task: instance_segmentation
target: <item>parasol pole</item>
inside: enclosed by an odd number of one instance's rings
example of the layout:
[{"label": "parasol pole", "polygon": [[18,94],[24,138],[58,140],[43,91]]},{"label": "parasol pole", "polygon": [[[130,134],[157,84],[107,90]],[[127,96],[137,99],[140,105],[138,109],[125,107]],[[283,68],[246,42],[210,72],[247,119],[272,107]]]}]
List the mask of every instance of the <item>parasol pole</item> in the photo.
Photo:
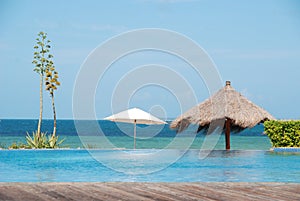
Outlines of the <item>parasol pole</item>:
[{"label": "parasol pole", "polygon": [[136,149],[136,118],[134,121],[134,149]]},{"label": "parasol pole", "polygon": [[225,133],[226,148],[226,150],[230,150],[230,131],[231,119],[227,118],[226,117],[225,130],[226,128]]}]

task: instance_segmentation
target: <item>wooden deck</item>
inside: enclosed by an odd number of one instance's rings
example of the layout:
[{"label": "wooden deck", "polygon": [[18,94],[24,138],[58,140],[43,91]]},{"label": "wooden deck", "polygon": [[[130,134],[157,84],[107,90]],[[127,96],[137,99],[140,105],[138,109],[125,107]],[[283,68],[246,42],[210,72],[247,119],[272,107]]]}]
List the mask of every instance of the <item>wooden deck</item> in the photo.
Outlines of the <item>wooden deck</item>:
[{"label": "wooden deck", "polygon": [[126,200],[130,201],[137,200],[188,200],[186,201],[195,200],[231,200],[229,201],[236,200],[250,201],[257,200],[261,201],[290,200],[300,200],[300,184],[282,183],[126,183],[122,182],[108,183],[79,183],[0,183],[0,200],[43,200],[47,201],[54,200],[109,200]]}]

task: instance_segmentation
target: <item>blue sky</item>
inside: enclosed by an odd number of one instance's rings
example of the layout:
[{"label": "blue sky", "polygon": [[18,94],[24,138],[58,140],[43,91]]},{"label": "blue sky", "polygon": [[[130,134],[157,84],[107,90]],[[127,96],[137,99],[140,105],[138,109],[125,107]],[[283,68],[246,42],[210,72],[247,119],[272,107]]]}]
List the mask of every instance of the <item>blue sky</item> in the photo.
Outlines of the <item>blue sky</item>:
[{"label": "blue sky", "polygon": [[[264,108],[277,118],[282,119],[299,119],[300,115],[300,80],[300,3],[296,0],[254,0],[250,1],[220,0],[139,0],[117,1],[63,1],[50,1],[46,3],[35,1],[0,0],[0,94],[1,99],[0,110],[0,118],[38,118],[39,106],[39,76],[32,71],[33,48],[36,36],[39,31],[45,31],[52,42],[55,65],[60,75],[62,85],[56,93],[57,116],[61,119],[72,119],[72,97],[74,85],[82,64],[90,52],[105,41],[117,35],[134,29],[149,28],[159,28],[171,30],[184,35],[199,44],[208,54],[215,64],[220,74],[222,81],[231,80],[233,87],[258,105]],[[143,87],[131,99],[129,105],[140,107],[146,111],[154,108],[163,109],[167,118],[173,118],[180,114],[179,106],[174,97],[168,90],[157,87]],[[154,52],[150,54],[134,55],[115,64],[114,71],[107,74],[105,86],[101,85],[97,87],[116,86],[116,81],[124,74],[131,69],[132,64],[139,65],[152,63],[151,57],[157,63],[164,63],[165,55]],[[95,109],[99,119],[111,114],[109,91],[105,94],[99,91],[95,93],[96,104]],[[210,95],[203,81],[196,78],[188,70],[182,73],[196,92],[199,103]],[[45,92],[44,118],[52,118],[49,96]],[[168,65],[175,68],[181,63],[174,57]],[[114,89],[107,87],[106,91]]]}]

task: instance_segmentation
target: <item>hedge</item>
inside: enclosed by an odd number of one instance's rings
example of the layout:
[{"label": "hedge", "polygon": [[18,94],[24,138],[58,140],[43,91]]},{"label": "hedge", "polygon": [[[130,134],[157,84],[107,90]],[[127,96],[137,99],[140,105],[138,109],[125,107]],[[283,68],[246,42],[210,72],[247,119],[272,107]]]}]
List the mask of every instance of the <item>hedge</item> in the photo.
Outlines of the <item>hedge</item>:
[{"label": "hedge", "polygon": [[280,121],[273,120],[271,121],[266,121],[264,124],[264,130],[270,139],[273,147],[300,147],[300,120]]}]

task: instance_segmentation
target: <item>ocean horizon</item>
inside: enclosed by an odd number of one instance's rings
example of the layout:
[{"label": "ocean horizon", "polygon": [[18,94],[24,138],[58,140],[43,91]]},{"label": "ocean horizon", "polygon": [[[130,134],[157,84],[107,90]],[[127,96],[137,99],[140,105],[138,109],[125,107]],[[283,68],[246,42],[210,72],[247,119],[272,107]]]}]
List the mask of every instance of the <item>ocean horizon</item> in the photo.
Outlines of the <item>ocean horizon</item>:
[{"label": "ocean horizon", "polygon": [[[86,121],[87,125],[80,129],[84,130],[84,134],[78,132],[75,125],[75,121],[73,120],[59,119],[61,120],[57,120],[57,134],[60,139],[65,139],[61,147],[64,148],[84,148],[107,149],[112,148],[107,144],[107,140],[112,144],[114,148],[118,148],[131,149],[133,146],[133,125],[126,123],[117,123],[105,120],[95,120],[101,130],[101,134],[100,136],[95,125],[90,127],[90,123],[94,120],[79,120],[81,123]],[[177,134],[175,130],[169,128],[169,120],[167,125],[137,125],[137,149],[162,149],[166,148],[177,138],[177,143],[171,147],[178,149],[202,149],[206,136],[207,135],[203,132],[196,134],[195,131],[191,131],[188,135]],[[37,129],[38,119],[0,119],[0,146],[3,148],[7,148],[13,143],[26,143],[26,136],[28,132],[31,135]],[[268,150],[272,147],[269,138],[263,134],[264,128],[262,123],[250,129],[246,129],[241,132],[231,134],[231,149],[236,150]],[[41,131],[51,135],[53,127],[53,120],[44,119],[42,123],[42,127]],[[213,149],[224,150],[224,135],[221,135]],[[186,141],[190,141],[190,145],[187,145]]]}]

